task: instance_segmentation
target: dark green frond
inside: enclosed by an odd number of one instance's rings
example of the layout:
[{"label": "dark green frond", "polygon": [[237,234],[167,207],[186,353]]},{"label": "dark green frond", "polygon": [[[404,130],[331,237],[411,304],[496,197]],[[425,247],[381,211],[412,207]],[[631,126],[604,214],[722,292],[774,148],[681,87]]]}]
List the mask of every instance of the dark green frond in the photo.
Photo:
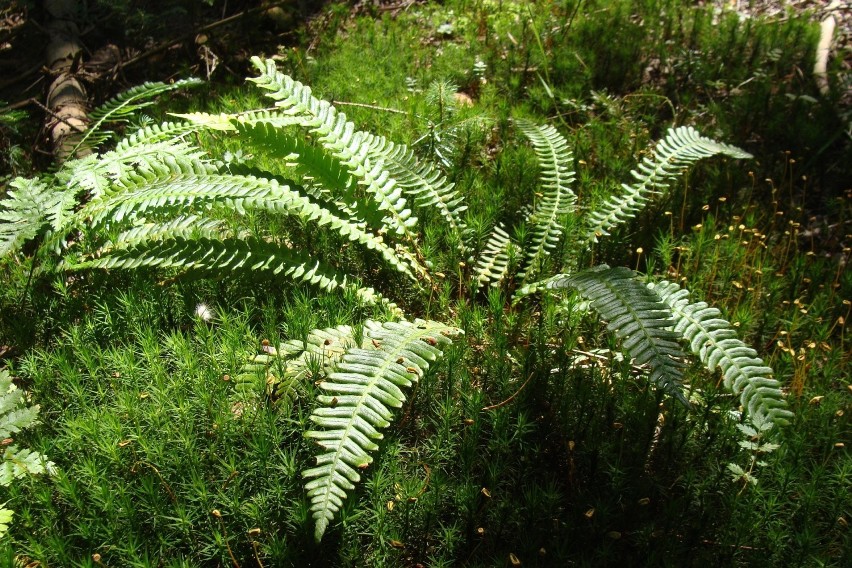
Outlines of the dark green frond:
[{"label": "dark green frond", "polygon": [[645,206],[652,196],[659,194],[668,187],[670,183],[682,173],[684,168],[704,158],[722,154],[735,158],[745,159],[753,156],[736,147],[718,142],[702,136],[692,127],[680,127],[669,130],[665,138],[657,143],[653,157],[646,157],[638,167],[638,171],[631,172],[636,181],[633,185],[622,184],[623,192],[608,198],[597,211],[590,213],[589,224],[585,237],[587,241],[596,241],[599,235],[608,235],[610,230],[636,216]]},{"label": "dark green frond", "polygon": [[740,398],[742,406],[756,423],[766,422],[781,425],[788,423],[793,415],[787,408],[779,382],[771,377],[773,370],[764,363],[755,350],[737,338],[735,330],[722,316],[720,311],[704,302],[690,303],[688,290],[680,288],[677,284],[664,281],[647,285],[656,292],[671,309],[675,320],[674,331],[689,342],[691,350],[711,372],[718,366],[724,375],[724,386]]},{"label": "dark green frond", "polygon": [[576,203],[576,196],[571,188],[575,178],[573,168],[573,158],[566,139],[552,126],[540,126],[526,120],[516,120],[517,127],[532,141],[539,163],[540,169],[540,189],[541,195],[530,217],[531,227],[530,231],[531,239],[527,249],[525,265],[519,277],[526,280],[534,276],[541,268],[550,252],[556,248],[563,234],[563,218],[574,210]]},{"label": "dark green frond", "polygon": [[310,419],[323,430],[306,431],[305,436],[312,439],[326,451],[317,456],[316,466],[303,472],[304,477],[309,479],[306,486],[316,524],[315,537],[319,541],[350,490],[361,479],[358,471],[365,468],[373,461],[370,453],[379,448],[374,441],[383,438],[378,429],[388,427],[392,418],[391,408],[400,408],[405,400],[403,390],[418,380],[441,353],[440,348],[451,342],[447,337],[461,332],[436,322],[418,320],[411,322],[388,323],[366,322],[364,330],[364,343],[361,348],[351,348],[340,358],[320,387],[331,394],[318,397],[319,404]]},{"label": "dark green frond", "polygon": [[609,322],[607,328],[623,341],[623,349],[640,365],[647,364],[650,368],[650,380],[688,406],[688,402],[682,391],[681,381],[684,353],[676,342],[677,336],[671,329],[674,324],[670,310],[655,292],[646,287],[638,278],[636,272],[624,267],[610,268],[604,264],[572,275],[558,275],[539,283],[540,287],[551,289],[572,288],[589,301],[601,317]]},{"label": "dark green frond", "polygon": [[379,209],[385,212],[384,224],[398,234],[403,234],[413,239],[412,228],[417,221],[409,208],[400,188],[389,174],[381,160],[373,160],[368,157],[366,150],[365,134],[355,130],[355,126],[350,122],[329,103],[313,97],[310,88],[277,71],[274,60],[263,61],[255,56],[252,61],[261,75],[250,80],[268,92],[267,96],[277,101],[276,105],[290,115],[303,118],[303,125],[317,137],[317,142],[327,149],[349,172],[372,197]]}]

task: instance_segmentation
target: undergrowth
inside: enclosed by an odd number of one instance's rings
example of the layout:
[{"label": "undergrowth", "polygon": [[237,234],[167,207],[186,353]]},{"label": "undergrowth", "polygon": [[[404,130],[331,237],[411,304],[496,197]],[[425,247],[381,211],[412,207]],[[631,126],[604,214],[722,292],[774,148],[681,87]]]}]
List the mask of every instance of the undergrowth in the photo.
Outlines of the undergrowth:
[{"label": "undergrowth", "polygon": [[[287,48],[274,55],[280,66],[358,124],[436,160],[467,205],[464,239],[452,234],[445,216],[430,207],[418,212],[422,229],[411,256],[434,278],[422,292],[370,252],[354,252],[338,238],[259,211],[246,216],[247,233],[311,247],[346,270],[387,293],[409,316],[446,322],[465,332],[444,349],[443,359],[412,385],[362,476],[319,545],[302,474],[318,451],[306,438],[324,370],[322,358],[307,357],[295,391],[278,388],[290,368],[276,357],[261,358],[260,381],[247,396],[238,387],[247,360],[308,339],[311,330],[349,326],[359,342],[372,321],[392,319],[392,306],[367,304],[353,290],[323,293],[305,284],[253,277],[183,278],[172,272],[60,272],[50,255],[4,258],[0,355],[16,382],[41,409],[41,425],[20,435],[22,444],[55,462],[56,475],[15,480],[7,495],[15,513],[4,562],[50,566],[334,566],[657,565],[844,565],[850,561],[849,340],[845,327],[850,316],[848,161],[835,93],[822,99],[798,69],[809,69],[816,29],[801,19],[762,23],[673,1],[528,3],[486,1],[412,5],[408,10],[354,16],[337,5],[316,22],[315,49]],[[571,262],[579,269],[605,262],[678,283],[718,309],[780,380],[793,416],[776,449],[763,451],[744,437],[741,401],[724,388],[723,379],[690,362],[681,375],[689,410],[648,382],[582,297],[545,295],[514,305],[536,221],[525,208],[542,202],[537,150],[515,129],[521,117],[553,126],[573,150],[576,198],[593,211],[606,202],[671,124],[694,124],[712,137],[739,145],[756,156],[754,162],[710,161],[676,181],[672,190],[596,243],[577,248],[571,238],[548,250],[541,277]],[[275,155],[246,155],[246,146],[222,130],[198,134],[203,148],[237,168],[249,161],[274,171]],[[505,278],[499,286],[473,280],[480,252],[499,223],[504,227]],[[250,89],[221,90],[213,106],[181,110],[228,114],[267,105]],[[580,227],[561,225],[569,237]]]}]

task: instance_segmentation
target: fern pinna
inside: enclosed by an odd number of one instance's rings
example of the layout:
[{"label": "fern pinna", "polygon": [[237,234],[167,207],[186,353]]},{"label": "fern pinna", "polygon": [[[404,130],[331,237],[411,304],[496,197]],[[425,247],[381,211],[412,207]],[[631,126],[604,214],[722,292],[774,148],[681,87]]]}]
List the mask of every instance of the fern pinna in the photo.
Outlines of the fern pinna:
[{"label": "fern pinna", "polygon": [[347,494],[361,478],[359,473],[373,461],[370,453],[378,449],[376,440],[383,438],[378,429],[389,426],[393,408],[400,408],[405,400],[404,389],[416,383],[441,353],[440,348],[450,343],[449,337],[458,334],[460,330],[432,321],[417,320],[412,322],[385,323],[367,322],[364,327],[364,340],[360,348],[350,348],[338,360],[319,386],[330,394],[317,397],[318,405],[310,419],[322,430],[310,430],[304,434],[325,450],[317,458],[317,466],[303,471],[313,516],[316,521],[315,538],[320,540],[336,512],[340,509]]}]

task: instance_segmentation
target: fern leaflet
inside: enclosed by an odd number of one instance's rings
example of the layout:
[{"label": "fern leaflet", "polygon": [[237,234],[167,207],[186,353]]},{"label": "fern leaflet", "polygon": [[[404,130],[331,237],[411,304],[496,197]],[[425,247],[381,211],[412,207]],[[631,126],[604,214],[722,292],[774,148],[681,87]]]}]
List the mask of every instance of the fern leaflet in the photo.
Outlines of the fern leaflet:
[{"label": "fern leaflet", "polygon": [[525,265],[519,277],[525,280],[535,275],[541,268],[547,256],[558,244],[563,232],[560,220],[573,211],[576,205],[576,196],[569,186],[575,181],[574,172],[571,167],[573,160],[567,141],[552,125],[540,126],[526,120],[516,120],[517,127],[532,141],[540,166],[540,186],[542,195],[530,217],[532,223],[531,238]]},{"label": "fern leaflet", "polygon": [[499,286],[503,280],[508,275],[511,258],[520,251],[519,247],[510,241],[510,237],[505,231],[502,224],[498,224],[493,230],[481,253],[474,270],[473,283],[474,289],[478,289],[482,285],[488,283],[493,287]]},{"label": "fern leaflet", "polygon": [[304,436],[312,439],[326,451],[317,456],[317,466],[303,472],[313,515],[316,521],[315,537],[319,541],[350,490],[360,479],[359,469],[364,469],[373,460],[369,453],[379,448],[374,441],[383,438],[378,429],[387,427],[392,416],[391,408],[400,408],[406,398],[402,390],[418,380],[440,354],[440,346],[450,343],[448,337],[461,331],[436,322],[418,320],[414,322],[384,323],[366,322],[364,332],[366,345],[346,351],[320,387],[332,394],[318,397],[319,407],[314,410],[311,420],[323,429],[307,431]]},{"label": "fern leaflet", "polygon": [[681,381],[684,353],[675,340],[679,337],[670,329],[674,324],[670,310],[655,292],[642,284],[634,271],[624,267],[611,268],[605,264],[570,275],[560,274],[525,288],[521,293],[526,294],[538,289],[574,289],[596,309],[602,319],[609,321],[607,328],[623,341],[623,349],[639,364],[648,364],[650,368],[650,380],[675,397],[688,408],[689,404],[682,391]]},{"label": "fern leaflet", "polygon": [[793,415],[787,408],[779,382],[771,377],[772,369],[764,363],[755,350],[737,338],[735,330],[722,316],[720,311],[704,302],[690,303],[688,290],[680,288],[677,284],[664,281],[647,286],[658,293],[674,314],[675,324],[673,330],[688,342],[691,350],[711,372],[718,366],[724,375],[724,386],[740,398],[741,404],[748,412],[753,422],[783,425],[788,423]]},{"label": "fern leaflet", "polygon": [[589,217],[589,226],[585,237],[586,241],[596,242],[598,236],[607,235],[612,229],[636,216],[652,197],[668,187],[669,183],[681,173],[683,168],[705,158],[720,154],[742,159],[751,158],[751,155],[736,147],[718,142],[702,136],[693,127],[679,127],[669,130],[665,138],[658,142],[654,150],[654,158],[646,157],[638,167],[638,171],[630,172],[636,181],[633,185],[622,184],[623,193],[609,197],[598,210],[591,213]]}]

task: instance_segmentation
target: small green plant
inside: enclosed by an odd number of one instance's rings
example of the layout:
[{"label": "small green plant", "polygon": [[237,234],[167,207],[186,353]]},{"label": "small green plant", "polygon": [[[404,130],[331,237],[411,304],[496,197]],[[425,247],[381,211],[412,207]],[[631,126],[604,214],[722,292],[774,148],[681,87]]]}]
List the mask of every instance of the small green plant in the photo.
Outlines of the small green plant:
[{"label": "small green plant", "polygon": [[[0,485],[7,487],[16,480],[25,476],[45,473],[54,474],[55,466],[42,453],[19,447],[14,442],[13,435],[38,423],[39,406],[25,406],[26,393],[15,386],[8,370],[0,370],[0,436],[3,440],[3,457],[0,466]],[[5,507],[5,502],[0,508],[0,538],[8,531],[14,511]]]}]

